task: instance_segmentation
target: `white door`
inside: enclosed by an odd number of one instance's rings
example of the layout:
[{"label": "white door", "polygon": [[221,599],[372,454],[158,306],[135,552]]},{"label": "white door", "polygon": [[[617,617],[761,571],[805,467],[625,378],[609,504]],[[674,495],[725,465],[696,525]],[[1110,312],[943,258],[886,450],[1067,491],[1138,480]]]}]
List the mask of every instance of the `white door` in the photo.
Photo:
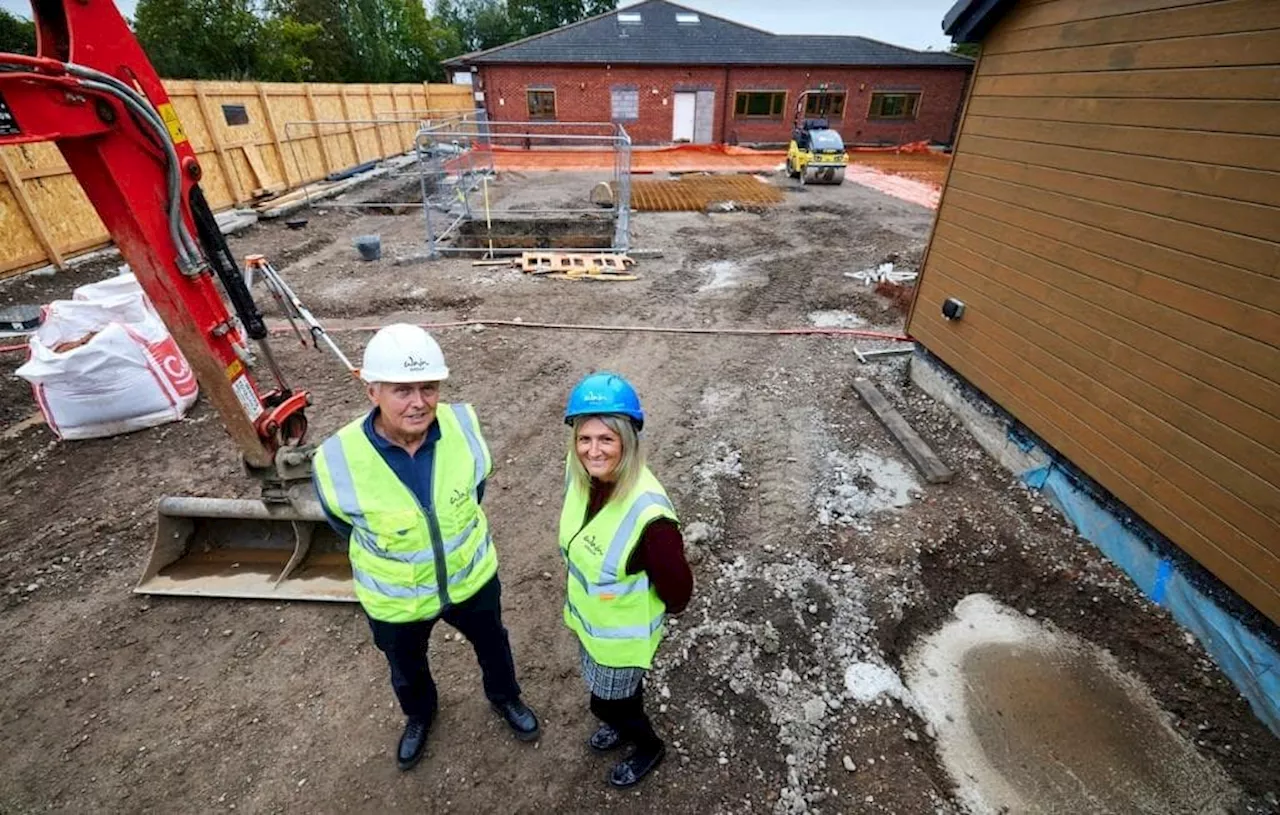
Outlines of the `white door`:
[{"label": "white door", "polygon": [[680,142],[693,142],[695,131],[696,92],[676,92],[674,96],[673,131],[673,141]]}]

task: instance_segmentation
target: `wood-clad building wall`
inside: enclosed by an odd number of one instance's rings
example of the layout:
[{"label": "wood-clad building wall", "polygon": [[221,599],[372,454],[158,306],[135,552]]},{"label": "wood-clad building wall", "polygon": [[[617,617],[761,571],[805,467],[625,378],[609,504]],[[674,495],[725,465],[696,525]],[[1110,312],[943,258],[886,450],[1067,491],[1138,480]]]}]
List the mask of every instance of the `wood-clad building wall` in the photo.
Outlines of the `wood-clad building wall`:
[{"label": "wood-clad building wall", "polygon": [[[1280,2],[1269,0],[1020,0],[986,33],[908,329],[925,346],[1270,618],[1280,623]],[[940,308],[952,296],[967,304],[962,320],[947,321]]]},{"label": "wood-clad building wall", "polygon": [[[445,84],[307,84],[165,80],[166,90],[203,169],[202,187],[213,209],[222,209],[251,202],[268,191],[279,192],[368,161],[400,154],[410,150],[420,120],[436,115],[475,109],[470,87]],[[51,262],[61,267],[70,256],[107,244],[109,235],[54,143],[33,143],[0,148],[0,278]]]}]

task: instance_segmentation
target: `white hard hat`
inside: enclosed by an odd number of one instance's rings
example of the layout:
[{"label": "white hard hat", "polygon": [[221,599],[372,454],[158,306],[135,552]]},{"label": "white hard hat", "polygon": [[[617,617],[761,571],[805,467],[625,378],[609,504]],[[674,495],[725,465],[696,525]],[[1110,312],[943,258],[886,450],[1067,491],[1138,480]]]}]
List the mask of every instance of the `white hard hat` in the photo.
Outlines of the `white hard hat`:
[{"label": "white hard hat", "polygon": [[423,382],[446,380],[449,374],[441,348],[428,332],[415,325],[400,323],[386,326],[375,333],[365,348],[360,377],[367,383]]}]

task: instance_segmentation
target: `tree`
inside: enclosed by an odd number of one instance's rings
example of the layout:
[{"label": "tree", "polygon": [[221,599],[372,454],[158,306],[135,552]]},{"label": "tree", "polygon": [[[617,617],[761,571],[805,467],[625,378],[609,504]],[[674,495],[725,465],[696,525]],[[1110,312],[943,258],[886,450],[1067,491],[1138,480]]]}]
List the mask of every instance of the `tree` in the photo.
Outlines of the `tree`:
[{"label": "tree", "polygon": [[616,8],[616,0],[508,0],[507,4],[509,15],[515,23],[522,36],[531,36],[558,28]]},{"label": "tree", "polygon": [[174,78],[207,79],[254,79],[262,20],[254,12],[250,0],[138,0],[134,32],[160,76]]},{"label": "tree", "polygon": [[969,57],[976,59],[980,52],[981,47],[979,43],[953,43],[950,48],[950,52],[959,55]]},{"label": "tree", "polygon": [[437,0],[435,16],[438,24],[455,32],[462,50],[467,52],[490,49],[616,9],[616,0]]},{"label": "tree", "polygon": [[0,52],[30,55],[36,55],[36,36],[34,23],[0,9]]},{"label": "tree", "polygon": [[300,52],[310,66],[310,78],[319,81],[348,82],[419,82],[443,78],[440,60],[460,51],[461,43],[455,33],[437,20],[428,17],[420,0],[270,0],[267,10],[271,20],[291,20],[299,24],[319,27],[312,39],[302,44]]},{"label": "tree", "polygon": [[323,28],[320,24],[302,23],[291,17],[270,17],[263,22],[258,36],[255,70],[255,79],[268,81],[301,82],[313,79],[314,63],[308,53],[323,33]]}]

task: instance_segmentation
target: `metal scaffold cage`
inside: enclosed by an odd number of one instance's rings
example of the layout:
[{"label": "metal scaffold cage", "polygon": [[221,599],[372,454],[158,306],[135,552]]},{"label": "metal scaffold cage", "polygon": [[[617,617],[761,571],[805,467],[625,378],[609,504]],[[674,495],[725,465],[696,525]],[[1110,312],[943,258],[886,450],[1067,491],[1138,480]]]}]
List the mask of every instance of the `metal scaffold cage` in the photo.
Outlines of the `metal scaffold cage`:
[{"label": "metal scaffold cage", "polygon": [[[585,219],[598,219],[611,223],[609,246],[555,246],[561,251],[611,251],[625,254],[630,248],[631,177],[631,139],[621,124],[608,122],[489,122],[482,111],[463,120],[423,124],[414,141],[421,187],[428,256],[435,259],[443,254],[494,254],[494,228],[489,198],[489,179],[495,175],[495,154],[505,151],[540,150],[608,149],[613,157],[609,209],[551,208],[506,209],[500,214],[530,219],[579,216]],[[473,246],[465,246],[457,239],[464,229],[474,236],[487,237]]]}]

